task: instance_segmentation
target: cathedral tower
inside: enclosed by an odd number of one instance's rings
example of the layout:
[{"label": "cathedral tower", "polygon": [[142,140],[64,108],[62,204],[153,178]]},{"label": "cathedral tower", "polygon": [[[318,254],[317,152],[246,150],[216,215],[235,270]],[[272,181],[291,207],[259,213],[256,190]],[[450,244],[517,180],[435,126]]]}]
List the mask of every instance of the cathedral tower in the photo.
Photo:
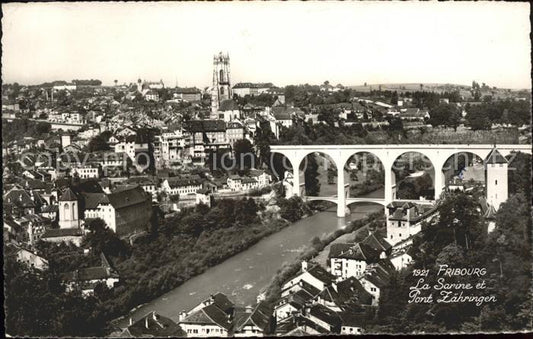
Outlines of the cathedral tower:
[{"label": "cathedral tower", "polygon": [[228,54],[224,54],[221,52],[213,57],[213,83],[211,96],[212,106],[212,112],[213,114],[217,112],[221,102],[224,100],[231,99],[232,97],[231,89],[230,72],[230,59]]}]

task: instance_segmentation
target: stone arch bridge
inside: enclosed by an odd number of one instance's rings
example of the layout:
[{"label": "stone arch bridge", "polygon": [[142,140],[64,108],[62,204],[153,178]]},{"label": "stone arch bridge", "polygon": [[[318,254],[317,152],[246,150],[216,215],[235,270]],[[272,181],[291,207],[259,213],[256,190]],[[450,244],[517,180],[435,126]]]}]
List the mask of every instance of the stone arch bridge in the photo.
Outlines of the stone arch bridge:
[{"label": "stone arch bridge", "polygon": [[[396,184],[392,167],[397,158],[407,152],[417,152],[427,157],[432,163],[434,170],[434,178],[435,198],[439,197],[445,186],[443,168],[448,159],[458,153],[471,153],[484,160],[495,146],[502,155],[506,156],[512,152],[521,152],[531,154],[531,145],[505,144],[498,145],[480,144],[473,145],[467,144],[404,144],[402,145],[274,145],[270,147],[271,152],[283,154],[291,163],[293,170],[293,187],[298,188],[293,191],[298,196],[302,195],[299,173],[300,164],[307,155],[319,152],[329,156],[335,164],[337,169],[337,194],[332,197],[308,197],[307,200],[326,200],[337,204],[337,213],[338,217],[344,217],[347,205],[357,202],[369,202],[381,204],[385,206],[396,198],[393,194],[393,188]],[[371,153],[380,160],[384,168],[385,176],[384,199],[375,198],[349,198],[347,186],[344,179],[344,168],[350,158],[355,154],[365,152]]]}]

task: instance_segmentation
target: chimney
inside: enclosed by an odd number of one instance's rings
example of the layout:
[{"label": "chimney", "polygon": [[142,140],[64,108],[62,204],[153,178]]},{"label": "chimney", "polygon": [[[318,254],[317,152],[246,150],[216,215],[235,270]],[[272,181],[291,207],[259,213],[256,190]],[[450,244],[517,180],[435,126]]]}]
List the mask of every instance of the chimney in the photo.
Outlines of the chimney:
[{"label": "chimney", "polygon": [[129,321],[129,326],[132,326],[133,324],[133,320],[130,316]]},{"label": "chimney", "polygon": [[187,315],[188,314],[184,311],[181,311],[179,314],[179,321],[183,321]]},{"label": "chimney", "polygon": [[253,309],[251,305],[247,305],[245,308],[245,312],[248,313],[252,313],[253,311]]},{"label": "chimney", "polygon": [[303,260],[301,263],[302,267],[302,271],[305,272],[307,272],[308,265],[307,261]]},{"label": "chimney", "polygon": [[147,315],[145,318],[145,328],[148,329],[149,329],[149,322],[148,321],[149,317]]}]

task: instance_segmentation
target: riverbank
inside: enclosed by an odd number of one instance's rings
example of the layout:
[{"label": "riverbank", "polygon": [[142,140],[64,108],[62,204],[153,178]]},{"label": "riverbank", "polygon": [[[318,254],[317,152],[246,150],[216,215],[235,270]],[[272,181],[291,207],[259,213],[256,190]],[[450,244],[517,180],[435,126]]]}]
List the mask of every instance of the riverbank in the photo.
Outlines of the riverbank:
[{"label": "riverbank", "polygon": [[329,251],[329,247],[336,242],[341,242],[353,240],[354,232],[364,229],[368,229],[369,225],[384,218],[383,212],[379,211],[370,214],[361,219],[355,220],[342,228],[330,233],[321,239],[315,237],[302,253],[292,262],[285,265],[281,268],[273,278],[271,282],[264,292],[265,299],[266,303],[272,305],[281,297],[281,288],[285,281],[286,281],[300,270],[302,261],[317,260],[322,261],[323,265],[327,266],[327,255]]},{"label": "riverbank", "polygon": [[[271,284],[272,279],[282,267],[291,263],[308,247],[314,237],[325,238],[335,230],[342,229],[345,225],[353,220],[363,218],[370,213],[377,212],[383,213],[381,205],[363,203],[354,206],[351,214],[345,218],[337,218],[336,213],[336,208],[331,208],[326,211],[314,214],[288,225],[282,229],[262,239],[254,245],[195,276],[184,282],[178,287],[154,299],[131,313],[123,312],[129,316],[115,323],[120,327],[126,326],[130,317],[135,321],[149,312],[155,311],[175,321],[179,321],[179,312],[183,310],[189,310],[213,294],[218,292],[226,294],[235,304],[253,306],[256,302],[257,296]],[[183,269],[193,269],[194,262],[190,266]]]},{"label": "riverbank", "polygon": [[[173,290],[195,277],[252,247],[262,240],[290,226],[296,221],[306,219],[316,213],[298,198],[292,198],[300,201],[292,206],[297,210],[284,211],[284,208],[272,208],[260,206],[256,209],[252,199],[220,201],[215,209],[197,212],[186,213],[166,222],[161,228],[159,237],[141,241],[141,248],[128,259],[118,263],[119,272],[127,277],[138,277],[137,281],[127,281],[125,286],[121,286],[115,289],[116,299],[110,302],[108,315],[113,326],[151,301]],[[200,223],[206,228],[197,236],[192,235]],[[229,220],[223,214],[233,210],[233,219]],[[282,217],[288,213],[292,219],[288,220]],[[259,216],[255,219],[249,215],[255,213]],[[153,260],[147,260],[143,256],[148,256]],[[185,237],[181,232],[188,232]],[[168,257],[167,261],[160,257]],[[175,257],[171,258],[172,253]]]}]

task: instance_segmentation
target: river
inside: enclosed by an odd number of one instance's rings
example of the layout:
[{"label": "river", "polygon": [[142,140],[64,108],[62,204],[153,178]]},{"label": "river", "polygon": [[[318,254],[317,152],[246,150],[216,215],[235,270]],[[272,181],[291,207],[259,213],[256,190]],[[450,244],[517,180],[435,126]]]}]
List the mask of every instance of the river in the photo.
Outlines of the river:
[{"label": "river", "polygon": [[[212,294],[219,292],[226,294],[235,304],[246,305],[255,304],[257,295],[268,286],[276,272],[286,263],[292,263],[297,257],[310,243],[315,236],[322,237],[345,226],[347,222],[362,218],[369,213],[380,210],[381,206],[373,204],[358,204],[352,207],[352,213],[345,218],[337,218],[335,207],[301,220],[263,239],[255,245],[215,266],[210,268],[205,272],[189,280],[178,287],[156,299],[138,308],[116,324],[120,327],[126,326],[130,316],[135,321],[149,312],[153,311],[177,321],[179,312],[183,310],[187,311]],[[364,197],[383,197],[383,189],[365,195]]]}]

